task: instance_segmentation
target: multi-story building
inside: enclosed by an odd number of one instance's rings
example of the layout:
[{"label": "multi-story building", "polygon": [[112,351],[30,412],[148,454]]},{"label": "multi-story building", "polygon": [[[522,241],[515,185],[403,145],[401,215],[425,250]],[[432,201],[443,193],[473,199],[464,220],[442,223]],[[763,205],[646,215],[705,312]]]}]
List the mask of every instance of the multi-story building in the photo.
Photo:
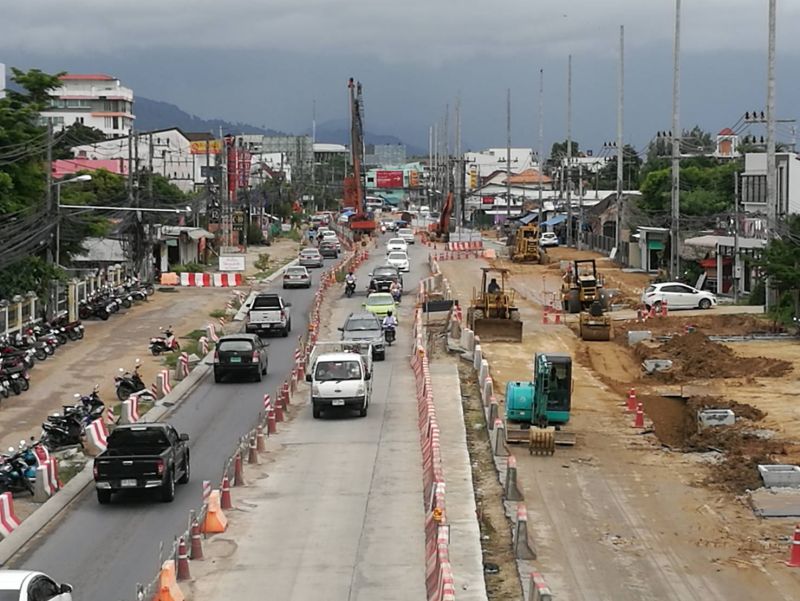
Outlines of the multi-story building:
[{"label": "multi-story building", "polygon": [[[776,156],[777,177],[776,206],[770,211],[767,205],[766,153],[745,153],[745,170],[741,175],[741,209],[749,216],[743,221],[744,236],[760,237],[765,236],[767,230],[766,215],[775,214],[779,222],[789,214],[800,214],[800,156],[792,152],[778,152]],[[752,216],[758,214],[766,216],[762,218]]]},{"label": "multi-story building", "polygon": [[0,99],[4,99],[5,95],[6,80],[5,73],[5,65],[2,63],[0,63]]},{"label": "multi-story building", "polygon": [[538,164],[534,151],[530,148],[511,148],[511,165],[510,170],[507,164],[507,148],[492,148],[477,152],[464,152],[464,160],[466,164],[465,185],[470,189],[474,189],[482,185],[487,177],[499,171],[515,173],[520,173],[532,168],[538,169]]},{"label": "multi-story building", "polygon": [[366,166],[378,167],[396,167],[402,165],[406,162],[406,147],[402,144],[371,144],[366,146],[364,162]]},{"label": "multi-story building", "polygon": [[132,89],[123,86],[119,79],[106,74],[67,74],[60,76],[62,85],[51,92],[51,108],[41,114],[43,122],[51,121],[57,131],[73,124],[78,123],[101,130],[109,137],[126,136],[132,131],[134,121],[133,106],[134,97]]}]

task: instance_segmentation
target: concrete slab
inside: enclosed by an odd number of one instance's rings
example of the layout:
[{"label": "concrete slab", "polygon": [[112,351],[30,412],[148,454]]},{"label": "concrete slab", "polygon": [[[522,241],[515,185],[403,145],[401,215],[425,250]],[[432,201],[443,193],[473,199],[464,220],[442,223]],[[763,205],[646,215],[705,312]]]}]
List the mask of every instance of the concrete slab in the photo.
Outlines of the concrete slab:
[{"label": "concrete slab", "polygon": [[762,488],[755,491],[750,492],[750,503],[754,513],[758,516],[766,518],[777,518],[800,517],[800,490],[796,489],[770,489]]},{"label": "concrete slab", "polygon": [[453,568],[458,601],[486,601],[487,595],[483,572],[482,552],[480,542],[480,529],[477,521],[470,459],[467,447],[459,376],[455,360],[432,361],[430,368],[434,399],[440,430],[443,466],[447,488],[446,496],[448,521],[450,525],[450,560]]}]

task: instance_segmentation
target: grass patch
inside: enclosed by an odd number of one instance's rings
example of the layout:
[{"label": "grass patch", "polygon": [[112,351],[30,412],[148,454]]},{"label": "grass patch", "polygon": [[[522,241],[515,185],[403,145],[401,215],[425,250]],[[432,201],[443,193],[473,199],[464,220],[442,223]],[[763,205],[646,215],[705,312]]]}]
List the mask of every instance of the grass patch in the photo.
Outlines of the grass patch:
[{"label": "grass patch", "polygon": [[202,337],[208,335],[204,329],[197,329],[187,334],[184,338],[193,340],[198,341]]},{"label": "grass patch", "polygon": [[58,472],[59,478],[63,484],[67,483],[81,471],[85,468],[86,463],[83,463],[68,461],[59,464]]},{"label": "grass patch", "polygon": [[209,317],[216,318],[225,317],[227,313],[225,309],[215,309],[209,313]]}]

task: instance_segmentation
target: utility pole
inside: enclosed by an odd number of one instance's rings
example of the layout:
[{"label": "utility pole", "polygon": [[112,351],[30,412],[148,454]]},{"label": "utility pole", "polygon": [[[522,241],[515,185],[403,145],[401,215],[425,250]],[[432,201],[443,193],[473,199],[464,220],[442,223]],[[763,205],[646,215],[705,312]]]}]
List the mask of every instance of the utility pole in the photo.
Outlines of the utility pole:
[{"label": "utility pole", "polygon": [[433,156],[434,149],[433,126],[429,126],[429,149],[428,172],[428,179],[427,183],[428,191],[428,205],[433,206],[434,173]]},{"label": "utility pole", "polygon": [[538,220],[538,226],[541,231],[543,220],[543,188],[544,166],[544,130],[543,123],[544,107],[543,105],[544,97],[543,93],[544,89],[543,69],[539,69],[539,88],[538,125],[538,143],[539,165],[539,175],[538,198],[539,203]]},{"label": "utility pole", "polygon": [[314,98],[312,101],[312,121],[311,160],[311,175],[312,191],[314,210],[316,213],[317,207],[316,191],[315,170],[316,161],[314,154],[314,148],[316,137],[316,102]]},{"label": "utility pole", "polygon": [[582,250],[583,224],[584,215],[583,210],[583,179],[582,181],[583,173],[583,167],[582,163],[579,163],[579,180],[578,184],[579,200],[578,230],[577,235],[577,249]]},{"label": "utility pole", "polygon": [[46,179],[46,203],[48,215],[55,218],[56,224],[56,233],[53,245],[49,247],[48,253],[51,257],[53,263],[59,265],[59,258],[53,249],[58,247],[59,227],[60,216],[58,206],[54,207],[53,198],[52,154],[53,138],[53,128],[52,119],[47,117],[47,139],[46,160],[47,164]]},{"label": "utility pole", "polygon": [[460,95],[456,99],[455,115],[456,119],[456,142],[455,146],[456,168],[454,183],[455,183],[455,205],[456,229],[459,235],[461,234],[461,215],[463,199],[464,182],[463,163],[461,151],[461,126],[460,103]]},{"label": "utility pole", "polygon": [[675,16],[673,70],[672,153],[672,178],[671,211],[672,215],[671,228],[671,242],[670,271],[672,279],[677,279],[680,274],[680,255],[679,251],[680,237],[680,143],[682,136],[680,128],[679,112],[680,94],[680,32],[681,0],[675,0]]},{"label": "utility pole", "polygon": [[[777,182],[776,150],[775,129],[776,125],[775,108],[775,91],[776,83],[775,74],[776,18],[776,0],[769,0],[769,8],[768,21],[769,25],[768,42],[767,107],[766,111],[767,127],[766,185],[767,201],[767,238],[770,242],[774,237],[775,230],[780,214],[778,207]],[[772,304],[772,279],[768,276],[765,286],[765,310],[769,310]]]},{"label": "utility pole", "polygon": [[[735,207],[734,216],[734,247],[733,270],[733,293],[734,303],[738,303],[739,297],[739,293],[740,279],[739,274],[740,270],[739,259],[739,196],[740,192],[739,181],[740,176],[738,172],[734,172],[735,191],[734,198]],[[718,278],[721,282],[721,275],[718,275]],[[718,285],[718,292],[722,287]]]},{"label": "utility pole", "polygon": [[572,151],[572,131],[571,127],[572,123],[572,55],[570,54],[568,58],[568,79],[567,102],[567,154],[566,177],[567,225],[567,246],[572,246],[573,232],[571,194],[571,173]]},{"label": "utility pole", "polygon": [[[621,251],[621,245],[622,239],[621,230],[624,220],[622,216],[624,209],[623,188],[624,190],[624,173],[623,168],[624,162],[624,154],[623,150],[624,144],[623,128],[624,122],[624,25],[620,25],[620,32],[618,90],[617,127],[617,168],[616,178],[617,200],[615,232],[615,245],[618,256]],[[597,172],[599,175],[599,168]]]},{"label": "utility pole", "polygon": [[439,210],[443,209],[446,199],[451,191],[450,183],[452,166],[450,161],[449,130],[449,104],[446,103],[444,121],[444,137],[443,141],[444,159],[443,163],[444,173],[444,182],[442,204]]},{"label": "utility pole", "polygon": [[153,177],[154,173],[153,160],[154,156],[153,133],[150,131],[148,138],[148,168],[149,172],[148,177],[148,200],[151,205],[155,206],[153,195]]},{"label": "utility pole", "polygon": [[[507,166],[506,189],[507,197],[506,201],[507,205],[507,222],[511,215],[511,91],[508,87],[507,92]],[[511,225],[507,223],[506,226]]]}]

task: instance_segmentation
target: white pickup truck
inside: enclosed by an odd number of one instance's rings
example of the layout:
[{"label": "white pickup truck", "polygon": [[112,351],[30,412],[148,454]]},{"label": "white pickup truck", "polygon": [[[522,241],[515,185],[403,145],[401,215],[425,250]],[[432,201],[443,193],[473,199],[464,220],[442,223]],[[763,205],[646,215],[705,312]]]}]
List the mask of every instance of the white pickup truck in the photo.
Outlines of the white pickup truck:
[{"label": "white pickup truck", "polygon": [[338,408],[358,411],[360,417],[366,417],[372,393],[372,344],[367,342],[337,341],[335,342],[318,342],[312,350],[306,371],[306,379],[311,385],[311,399],[313,416],[316,420],[322,416],[323,411]]},{"label": "white pickup truck", "polygon": [[263,334],[277,332],[286,338],[291,331],[291,303],[286,303],[280,295],[273,293],[262,293],[255,296],[249,306],[245,328],[247,333]]}]

